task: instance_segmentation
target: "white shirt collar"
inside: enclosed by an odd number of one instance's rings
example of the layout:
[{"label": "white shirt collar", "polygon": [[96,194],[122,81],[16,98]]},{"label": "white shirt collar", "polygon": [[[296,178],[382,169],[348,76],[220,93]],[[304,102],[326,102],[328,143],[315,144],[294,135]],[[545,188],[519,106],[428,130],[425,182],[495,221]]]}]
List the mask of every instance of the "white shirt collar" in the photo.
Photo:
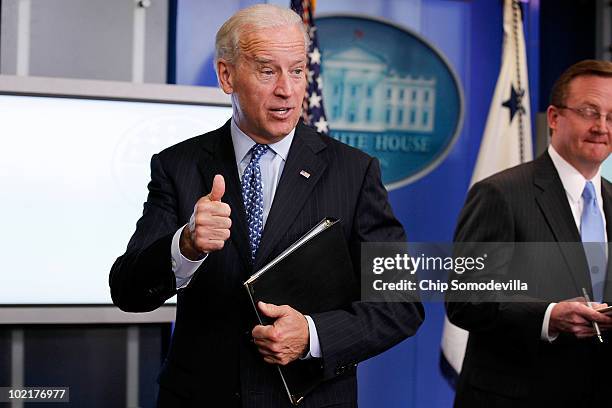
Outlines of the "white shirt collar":
[{"label": "white shirt collar", "polygon": [[[578,202],[581,198],[587,179],[585,179],[583,175],[562,157],[559,154],[552,145],[549,145],[548,152],[561,179],[564,188],[570,198],[574,202]],[[601,184],[601,169],[599,168],[595,176],[591,180],[595,188],[598,203],[602,203]]]},{"label": "white shirt collar", "polygon": [[[241,162],[249,152],[256,142],[243,132],[236,123],[232,116],[231,125],[231,135],[237,162]],[[286,162],[295,132],[295,127],[290,133],[277,142],[269,144],[267,145],[273,152],[277,154]]]}]

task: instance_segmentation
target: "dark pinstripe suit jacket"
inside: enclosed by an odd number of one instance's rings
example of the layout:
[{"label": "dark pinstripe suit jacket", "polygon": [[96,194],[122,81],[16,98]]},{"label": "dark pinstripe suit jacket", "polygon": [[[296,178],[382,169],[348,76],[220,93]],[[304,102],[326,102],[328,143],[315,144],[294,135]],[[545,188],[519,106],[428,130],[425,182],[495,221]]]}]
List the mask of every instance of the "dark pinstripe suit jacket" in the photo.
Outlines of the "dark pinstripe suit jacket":
[{"label": "dark pinstripe suit jacket", "polygon": [[[359,243],[366,241],[405,241],[404,229],[393,215],[381,180],[377,161],[363,153],[316,132],[300,123],[297,128],[261,241],[254,265],[250,262],[246,223],[228,121],[222,128],[171,147],[154,156],[151,163],[152,172],[149,193],[142,217],[124,255],[117,259],[110,273],[111,292],[115,304],[125,311],[147,311],[155,309],[176,292],[170,252],[171,240],[176,230],[188,221],[196,201],[210,191],[214,174],[222,174],[227,182],[223,199],[232,209],[231,236],[222,250],[210,254],[187,288],[178,291],[177,317],[171,348],[159,379],[161,387],[192,403],[216,401],[219,407],[229,405],[238,392],[244,406],[276,407],[288,405],[276,368],[264,362],[250,340],[250,332],[255,323],[253,313],[241,284],[255,270],[261,267],[326,216],[340,218],[355,264],[359,266]],[[357,363],[383,351],[415,333],[425,316],[420,303],[392,304],[354,302],[349,308],[313,315],[320,341],[323,357],[307,363],[317,364],[327,380],[303,401],[305,407],[342,403],[350,405],[356,404],[355,368]],[[308,179],[299,174],[302,169],[311,174]]]},{"label": "dark pinstripe suit jacket", "polygon": [[[605,345],[597,344],[594,339],[578,340],[564,333],[552,344],[539,339],[545,311],[550,301],[557,301],[581,296],[581,288],[592,288],[585,253],[580,245],[549,244],[527,254],[514,252],[507,260],[512,271],[523,275],[532,288],[527,302],[499,303],[447,303],[447,309],[450,320],[457,325],[471,331],[455,400],[456,407],[542,407],[546,406],[577,407],[602,405],[605,390],[606,402],[609,389],[602,381],[609,383],[609,378],[606,374],[612,362],[609,335]],[[580,242],[580,237],[561,181],[549,155],[545,153],[536,160],[499,173],[474,185],[461,212],[455,234],[455,242]],[[612,237],[612,185],[602,178],[602,191],[608,237]],[[612,285],[607,284],[604,299],[612,299]],[[612,272],[608,271],[608,278],[612,277]]]}]

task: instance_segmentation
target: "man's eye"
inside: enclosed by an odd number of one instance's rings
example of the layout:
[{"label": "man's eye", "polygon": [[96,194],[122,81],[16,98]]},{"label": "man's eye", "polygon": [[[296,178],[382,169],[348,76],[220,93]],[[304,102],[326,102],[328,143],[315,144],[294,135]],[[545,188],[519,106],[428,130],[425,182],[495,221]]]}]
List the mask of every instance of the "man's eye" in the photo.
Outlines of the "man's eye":
[{"label": "man's eye", "polygon": [[271,70],[262,70],[262,74],[268,76],[269,76],[273,75],[273,71]]},{"label": "man's eye", "polygon": [[301,68],[296,69],[294,70],[294,74],[299,75],[300,75],[305,71]]},{"label": "man's eye", "polygon": [[590,108],[585,108],[583,111],[584,115],[588,117],[589,118],[598,118],[600,115],[598,111],[594,109]]}]

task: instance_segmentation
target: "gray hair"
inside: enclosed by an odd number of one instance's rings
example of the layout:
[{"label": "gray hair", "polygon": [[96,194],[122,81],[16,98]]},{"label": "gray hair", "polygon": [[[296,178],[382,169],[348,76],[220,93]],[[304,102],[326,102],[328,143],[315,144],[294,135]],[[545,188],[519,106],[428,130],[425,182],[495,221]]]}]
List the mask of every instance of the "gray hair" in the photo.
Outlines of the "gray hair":
[{"label": "gray hair", "polygon": [[304,35],[305,50],[308,50],[309,42],[309,38],[301,18],[297,13],[290,9],[270,4],[257,4],[238,11],[223,24],[217,33],[215,43],[215,54],[214,65],[218,77],[217,66],[217,61],[221,58],[230,63],[234,63],[239,54],[240,50],[238,45],[240,37],[246,32],[273,27],[281,27],[293,25],[298,25]]}]

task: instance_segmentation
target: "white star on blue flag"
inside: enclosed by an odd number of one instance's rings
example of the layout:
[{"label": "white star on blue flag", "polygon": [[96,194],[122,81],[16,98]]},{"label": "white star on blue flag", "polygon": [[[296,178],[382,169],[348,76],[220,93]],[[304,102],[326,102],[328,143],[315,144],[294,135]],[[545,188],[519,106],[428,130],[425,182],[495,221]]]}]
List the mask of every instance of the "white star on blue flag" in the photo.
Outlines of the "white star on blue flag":
[{"label": "white star on blue flag", "polygon": [[291,7],[297,14],[301,16],[310,36],[310,42],[308,50],[307,84],[307,88],[303,104],[303,119],[306,124],[315,127],[318,132],[328,134],[329,130],[324,108],[321,74],[321,55],[316,34],[316,29],[313,17],[313,10],[311,0],[291,0]]}]

